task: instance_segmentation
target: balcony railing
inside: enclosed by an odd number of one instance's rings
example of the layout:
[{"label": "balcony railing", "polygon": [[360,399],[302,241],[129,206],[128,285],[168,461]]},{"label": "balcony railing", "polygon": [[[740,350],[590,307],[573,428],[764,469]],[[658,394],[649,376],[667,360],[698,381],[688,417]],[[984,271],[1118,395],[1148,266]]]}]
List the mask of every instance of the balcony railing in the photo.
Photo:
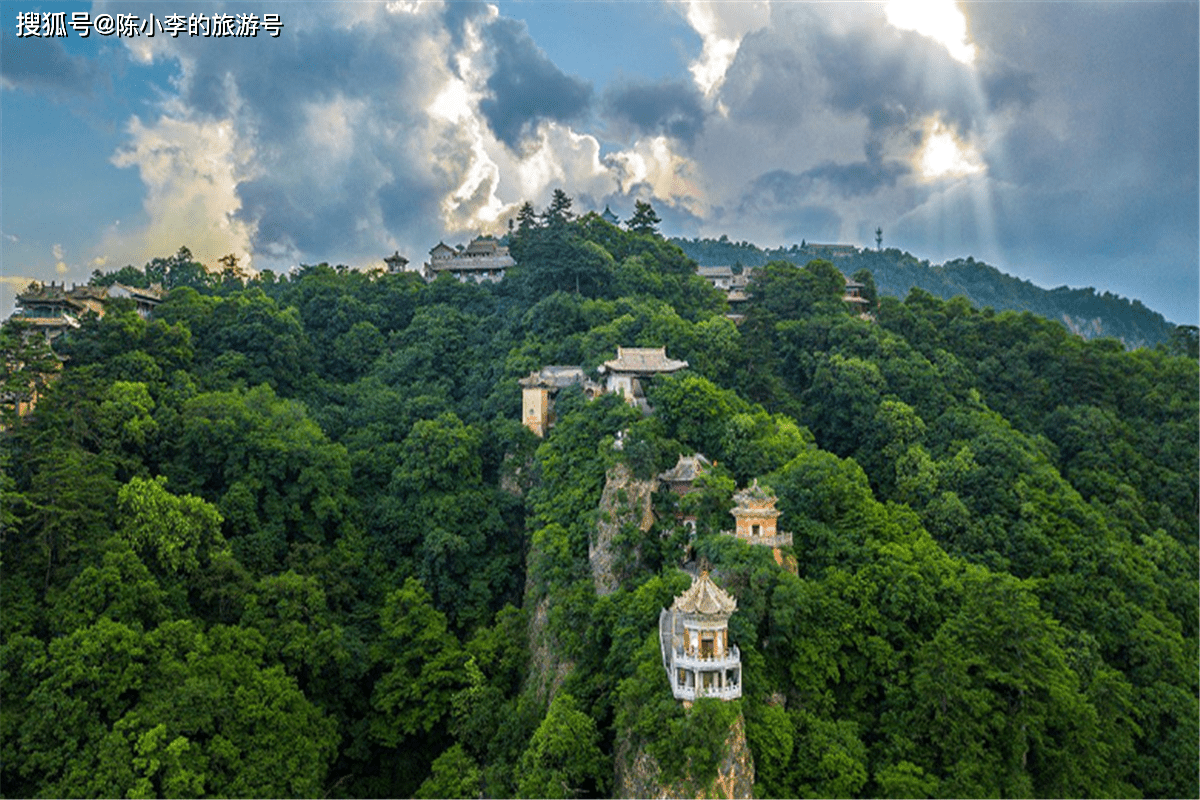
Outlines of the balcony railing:
[{"label": "balcony railing", "polygon": [[681,686],[673,684],[673,694],[676,699],[695,700],[701,697],[710,697],[725,700],[730,700],[740,698],[742,693],[740,684],[734,684],[721,687],[712,686],[708,687],[698,686],[700,687]]},{"label": "balcony railing", "polygon": [[734,531],[722,531],[723,534],[728,535],[750,544],[763,546],[776,547],[793,546],[793,534],[789,532],[780,532],[773,536],[752,536],[746,537],[738,536]]},{"label": "balcony railing", "polygon": [[740,652],[736,646],[731,646],[727,651],[719,656],[707,656],[687,653],[681,649],[676,649],[673,660],[674,665],[678,667],[689,667],[695,669],[715,670],[740,665]]}]

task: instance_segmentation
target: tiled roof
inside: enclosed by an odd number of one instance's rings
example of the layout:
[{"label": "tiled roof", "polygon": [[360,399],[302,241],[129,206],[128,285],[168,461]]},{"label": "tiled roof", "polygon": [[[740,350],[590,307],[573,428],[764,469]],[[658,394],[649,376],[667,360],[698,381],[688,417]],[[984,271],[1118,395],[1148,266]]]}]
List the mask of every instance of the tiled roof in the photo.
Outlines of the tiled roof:
[{"label": "tiled roof", "polygon": [[640,374],[649,374],[667,372],[675,372],[688,366],[688,361],[671,359],[666,354],[665,347],[656,348],[622,347],[618,346],[617,359],[604,362],[604,366],[610,371]]},{"label": "tiled roof", "polygon": [[766,507],[773,507],[777,498],[764,487],[759,485],[756,478],[750,487],[734,494],[733,499],[737,507],[761,508]]},{"label": "tiled roof", "polygon": [[496,253],[498,249],[498,244],[494,239],[488,238],[478,238],[470,242],[465,252],[469,254],[475,254],[488,255]]},{"label": "tiled roof", "polygon": [[728,616],[736,610],[737,604],[736,599],[715,584],[708,576],[708,572],[703,572],[699,577],[694,579],[690,588],[674,600],[671,610],[692,614]]},{"label": "tiled roof", "polygon": [[697,453],[690,456],[680,456],[676,464],[671,470],[660,475],[660,479],[667,482],[690,482],[711,467],[711,462],[701,454]]}]

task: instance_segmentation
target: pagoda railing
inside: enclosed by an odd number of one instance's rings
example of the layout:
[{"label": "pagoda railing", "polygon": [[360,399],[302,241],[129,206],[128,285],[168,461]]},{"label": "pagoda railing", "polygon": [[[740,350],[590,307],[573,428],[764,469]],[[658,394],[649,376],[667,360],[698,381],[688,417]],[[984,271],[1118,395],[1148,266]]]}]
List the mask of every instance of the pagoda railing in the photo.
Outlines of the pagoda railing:
[{"label": "pagoda railing", "polygon": [[763,546],[776,547],[793,546],[793,534],[789,532],[781,532],[771,536],[738,536],[734,531],[722,531],[723,534],[728,535],[750,544]]},{"label": "pagoda railing", "polygon": [[689,654],[680,649],[676,649],[673,660],[675,667],[689,667],[695,669],[702,669],[713,670],[740,665],[740,652],[736,646],[731,646],[727,651],[719,656],[706,656]]},{"label": "pagoda railing", "polygon": [[721,687],[715,686],[706,687],[700,686],[694,687],[673,685],[673,694],[676,699],[693,700],[703,697],[710,697],[725,700],[730,700],[740,698],[742,694],[740,683]]}]

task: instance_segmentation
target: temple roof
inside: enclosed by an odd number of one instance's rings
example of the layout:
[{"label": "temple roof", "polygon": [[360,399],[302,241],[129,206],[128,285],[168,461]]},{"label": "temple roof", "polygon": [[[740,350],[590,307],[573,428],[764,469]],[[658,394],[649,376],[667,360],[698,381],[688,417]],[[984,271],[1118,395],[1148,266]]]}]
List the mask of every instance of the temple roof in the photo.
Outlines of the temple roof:
[{"label": "temple roof", "polygon": [[774,495],[772,495],[768,487],[764,487],[759,484],[756,477],[750,486],[734,495],[734,500],[743,497],[762,500],[765,499],[775,499]]},{"label": "temple roof", "polygon": [[736,610],[737,600],[715,584],[709,577],[707,572],[702,572],[699,577],[694,579],[690,588],[675,599],[671,609],[683,613],[728,616]]},{"label": "temple roof", "polygon": [[[468,255],[489,255],[496,254],[501,249],[496,240],[490,237],[479,237],[470,242],[465,251]],[[504,248],[505,252],[508,249]]]},{"label": "temple roof", "polygon": [[661,474],[659,478],[664,481],[681,483],[693,481],[711,467],[711,462],[701,454],[697,453],[690,456],[680,455],[676,465],[670,470]]},{"label": "temple roof", "polygon": [[658,348],[624,347],[618,346],[617,359],[604,362],[604,367],[611,371],[638,374],[649,374],[669,372],[674,372],[687,367],[689,363],[685,360],[677,360],[667,357],[665,346]]},{"label": "temple roof", "polygon": [[756,477],[751,486],[734,494],[733,499],[737,507],[747,507],[754,508],[773,507],[777,499],[768,489],[759,485]]}]

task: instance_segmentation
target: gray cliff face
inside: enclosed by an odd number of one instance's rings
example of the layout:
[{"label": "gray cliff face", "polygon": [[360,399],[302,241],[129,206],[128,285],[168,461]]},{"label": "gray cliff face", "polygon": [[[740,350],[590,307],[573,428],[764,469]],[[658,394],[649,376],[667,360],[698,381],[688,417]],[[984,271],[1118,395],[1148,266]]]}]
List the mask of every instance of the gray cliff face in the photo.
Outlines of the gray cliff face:
[{"label": "gray cliff face", "polygon": [[589,558],[597,595],[610,595],[619,585],[626,570],[636,562],[641,550],[636,541],[622,541],[622,533],[646,533],[653,523],[652,495],[657,486],[657,480],[637,480],[625,464],[618,464],[609,469],[599,508],[600,516],[596,531],[589,544]]},{"label": "gray cliff face", "polygon": [[696,798],[700,800],[723,798],[730,800],[753,797],[755,770],[753,756],[746,740],[744,716],[739,715],[729,732],[716,775],[707,786],[698,786],[686,779],[665,785],[660,780],[660,768],[653,757],[640,748],[633,752],[627,745],[618,748],[615,764],[614,797],[622,798],[635,797],[665,800],[669,798]]}]

